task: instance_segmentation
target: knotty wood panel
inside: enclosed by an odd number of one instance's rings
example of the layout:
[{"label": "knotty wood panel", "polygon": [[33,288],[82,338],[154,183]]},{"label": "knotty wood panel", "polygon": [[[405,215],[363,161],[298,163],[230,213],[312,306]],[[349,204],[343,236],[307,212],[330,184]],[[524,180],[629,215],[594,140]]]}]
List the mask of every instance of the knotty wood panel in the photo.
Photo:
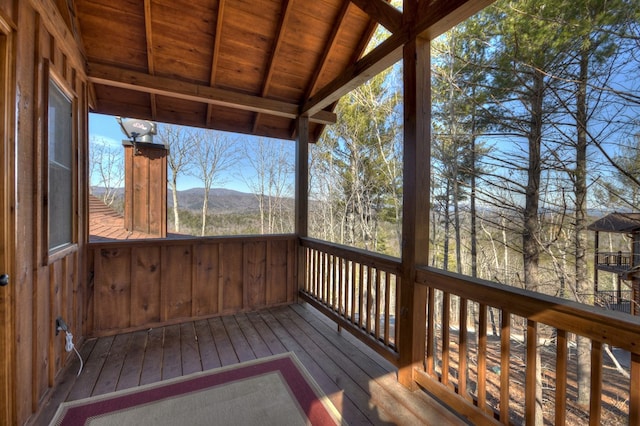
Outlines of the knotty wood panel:
[{"label": "knotty wood panel", "polygon": [[99,329],[106,327],[126,328],[130,326],[131,270],[131,248],[125,246],[118,248],[105,248],[96,251],[94,285],[95,296],[94,301],[95,318],[94,323],[95,327]]},{"label": "knotty wood panel", "polygon": [[160,319],[160,281],[161,277],[160,268],[160,247],[152,247],[141,249],[134,247],[132,250],[132,269],[131,280],[138,284],[131,287],[131,325],[136,326],[159,321]]},{"label": "knotty wood panel", "polygon": [[219,244],[197,244],[194,250],[194,266],[195,270],[194,274],[193,291],[193,316],[200,316],[210,314],[216,314],[218,311],[218,282],[220,271],[220,266],[218,261],[219,253]]},{"label": "knotty wood panel", "polygon": [[[162,284],[161,289],[161,320],[169,320],[177,318],[185,318],[191,316],[192,290],[191,269],[192,261],[192,250],[190,246],[186,245],[180,245],[174,246],[168,245],[161,248],[161,266],[162,276],[161,280]],[[132,283],[134,286],[138,283]]]},{"label": "knotty wood panel", "polygon": [[[283,276],[288,283],[288,266],[290,268],[288,256],[289,252],[288,246],[289,242],[285,241],[271,241],[268,246],[267,259],[267,281],[271,282],[275,279],[282,280]],[[290,292],[290,287],[284,286],[267,286],[266,299],[266,304],[272,304],[283,303],[292,301],[289,296]]]},{"label": "knotty wood panel", "polygon": [[243,255],[245,260],[244,275],[243,279],[245,284],[244,295],[244,305],[250,308],[264,306],[266,302],[266,272],[267,252],[265,242],[253,242],[244,245],[244,251]]},{"label": "knotty wood panel", "polygon": [[244,303],[243,296],[244,287],[243,284],[244,277],[243,268],[245,265],[243,257],[243,248],[241,243],[232,242],[221,247],[220,257],[222,273],[222,283],[221,283],[223,295],[220,299],[221,305],[221,311],[224,313],[230,313],[241,309]]},{"label": "knotty wood panel", "polygon": [[256,237],[148,240],[89,244],[88,274],[93,277],[94,283],[87,296],[93,303],[92,319],[93,327],[88,334],[102,335],[175,323],[188,318],[204,318],[226,313],[244,312],[292,302],[296,299],[295,267],[297,244],[294,236],[262,236]]}]

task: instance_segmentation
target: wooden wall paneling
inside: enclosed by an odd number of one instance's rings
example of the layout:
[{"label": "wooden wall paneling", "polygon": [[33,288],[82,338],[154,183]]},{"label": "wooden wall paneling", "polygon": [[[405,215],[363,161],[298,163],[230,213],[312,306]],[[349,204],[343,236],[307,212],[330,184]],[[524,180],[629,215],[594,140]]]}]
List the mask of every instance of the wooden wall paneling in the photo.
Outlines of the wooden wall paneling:
[{"label": "wooden wall paneling", "polygon": [[[38,401],[48,386],[48,364],[50,356],[50,338],[46,333],[50,315],[50,294],[49,272],[43,263],[43,232],[36,231],[46,229],[45,215],[47,211],[42,201],[45,195],[43,192],[47,179],[44,169],[47,160],[44,135],[46,121],[44,115],[45,108],[44,101],[46,90],[44,83],[47,66],[42,59],[43,55],[49,55],[48,35],[41,22],[40,15],[29,10],[33,19],[26,31],[30,32],[31,43],[24,51],[33,51],[33,61],[30,65],[32,80],[26,81],[22,75],[24,85],[30,89],[30,93],[33,97],[31,106],[26,106],[32,115],[26,122],[31,129],[28,140],[32,143],[18,144],[18,159],[23,159],[18,166],[18,173],[24,174],[19,180],[18,189],[19,197],[25,206],[32,206],[28,211],[20,211],[20,218],[28,223],[30,228],[36,232],[22,232],[17,235],[17,240],[25,242],[29,250],[28,257],[18,258],[17,262],[22,262],[32,269],[31,281],[23,281],[30,285],[33,301],[31,316],[31,332],[26,339],[32,353],[32,363],[31,402],[30,411],[35,411],[38,407]],[[26,302],[23,298],[16,305],[19,312],[25,313],[22,305]],[[24,187],[25,183],[31,189],[27,192]],[[41,117],[43,120],[33,120],[33,117]],[[29,324],[29,317],[24,320]]]},{"label": "wooden wall paneling", "polygon": [[219,276],[220,266],[218,262],[219,258],[219,244],[203,244],[194,244],[194,265],[193,298],[192,315],[198,317],[200,316],[211,315],[218,313],[219,303]]},{"label": "wooden wall paneling", "polygon": [[118,248],[101,248],[95,261],[95,272],[94,283],[95,301],[94,305],[95,315],[95,330],[121,329],[129,327],[130,323],[131,289],[131,247],[120,247]]},{"label": "wooden wall paneling", "polygon": [[[12,10],[7,10],[9,5],[4,2],[0,8],[0,166],[2,170],[0,177],[0,273],[5,273],[9,275],[11,280],[15,278],[13,267],[13,248],[15,244],[13,223],[15,218],[13,206],[15,201],[13,188],[15,183],[13,161],[14,156],[13,137],[15,133],[13,116],[15,85],[15,73],[12,66],[15,62],[14,40],[15,34],[13,29]],[[9,286],[0,289],[0,320],[4,325],[0,330],[0,424],[10,424],[15,423],[15,414],[16,392],[14,368],[16,363],[14,324],[15,319],[13,302],[15,291],[15,284],[11,282]]]},{"label": "wooden wall paneling", "polygon": [[65,302],[66,284],[66,257],[56,262],[49,265],[50,315],[46,320],[46,325],[50,330],[50,343],[49,347],[51,352],[49,357],[50,361],[49,364],[48,387],[53,386],[56,372],[61,368],[63,360],[63,354],[62,353],[64,345],[61,344],[61,339],[64,339],[64,332],[60,332],[56,334],[56,318],[61,317],[65,322],[69,322],[69,318],[64,316],[62,310]]},{"label": "wooden wall paneling", "polygon": [[288,270],[289,242],[285,240],[274,240],[267,243],[268,250],[267,253],[267,279],[266,304],[271,305],[275,304],[286,303],[289,297],[289,287],[291,284],[289,281]]},{"label": "wooden wall paneling", "polygon": [[266,302],[266,258],[267,254],[266,243],[263,241],[246,242],[243,246],[243,251],[244,267],[242,268],[243,274],[243,309],[254,309],[265,306]]},{"label": "wooden wall paneling", "polygon": [[83,299],[81,301],[84,308],[82,315],[82,331],[85,336],[89,335],[94,329],[95,307],[94,309],[96,273],[96,260],[100,255],[101,250],[88,248],[87,252],[86,271],[84,277],[86,281],[85,292]]},{"label": "wooden wall paneling", "polygon": [[243,247],[242,243],[236,242],[226,242],[221,245],[220,261],[222,276],[222,288],[221,313],[237,311],[243,309],[243,269],[244,265],[243,256]]},{"label": "wooden wall paneling", "polygon": [[192,293],[192,271],[193,251],[190,245],[179,244],[172,246],[163,245],[161,251],[161,320],[165,321],[178,318],[186,318],[191,315]]},{"label": "wooden wall paneling", "polygon": [[74,333],[74,341],[77,347],[84,335],[83,330],[83,305],[84,292],[80,284],[82,267],[83,262],[80,262],[81,256],[76,252],[73,257],[73,281],[72,294],[73,300],[69,307],[72,324],[72,328]]},{"label": "wooden wall paneling", "polygon": [[[149,187],[141,183],[145,182],[149,182],[150,175],[149,172],[150,168],[149,161],[141,161],[141,156],[136,156],[133,161],[133,197],[134,201],[132,209],[133,209],[133,229],[148,233],[152,233],[149,227],[149,206],[150,200]],[[142,226],[143,223],[147,226]]]},{"label": "wooden wall paneling", "polygon": [[131,255],[132,262],[131,271],[131,326],[133,327],[160,321],[161,277],[161,250],[159,246],[147,245],[143,247],[133,247]]},{"label": "wooden wall paneling", "polygon": [[163,149],[147,149],[144,154],[148,156],[148,163],[149,185],[148,189],[149,193],[149,201],[147,205],[147,213],[149,221],[149,233],[165,237],[166,235],[166,191],[167,186],[166,165],[166,151]]},{"label": "wooden wall paneling", "polygon": [[[297,239],[288,239],[287,260],[287,280],[286,278],[287,286],[287,302],[292,303],[298,301],[298,282],[297,273],[299,272],[297,268],[297,256],[298,254],[304,257],[305,249],[301,249],[298,253],[298,243]],[[305,280],[302,277],[301,280]],[[306,273],[306,271],[301,273]]]},{"label": "wooden wall paneling", "polygon": [[131,146],[124,146],[124,164],[125,180],[124,185],[125,189],[124,198],[124,228],[130,231],[134,229],[133,214],[131,210],[133,206],[133,181],[134,183],[133,174],[133,154],[134,148]]}]

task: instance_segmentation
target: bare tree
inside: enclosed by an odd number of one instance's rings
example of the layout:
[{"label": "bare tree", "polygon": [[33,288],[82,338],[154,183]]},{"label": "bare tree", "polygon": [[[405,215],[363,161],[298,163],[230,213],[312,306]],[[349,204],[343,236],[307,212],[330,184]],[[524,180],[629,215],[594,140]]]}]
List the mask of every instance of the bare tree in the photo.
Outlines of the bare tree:
[{"label": "bare tree", "polygon": [[124,162],[123,147],[111,147],[106,140],[101,138],[91,138],[90,145],[90,162],[89,166],[90,182],[103,189],[100,197],[105,204],[111,206],[116,198],[119,188],[121,188],[124,182]]},{"label": "bare tree", "polygon": [[191,172],[193,176],[199,178],[203,182],[204,188],[204,196],[202,210],[202,220],[201,235],[204,236],[206,232],[206,221],[208,209],[209,193],[212,188],[214,183],[222,183],[223,179],[221,173],[228,170],[238,163],[238,149],[236,148],[235,141],[224,134],[216,131],[203,130],[194,133],[194,148],[191,154],[191,161],[193,165]]},{"label": "bare tree", "polygon": [[292,178],[294,171],[294,166],[291,161],[292,156],[287,152],[284,141],[268,141],[260,137],[255,144],[245,144],[242,153],[256,175],[252,177],[243,176],[244,180],[257,197],[259,206],[261,233],[290,232],[292,228],[292,218],[290,214],[291,209],[287,207],[287,201],[292,195]]},{"label": "bare tree", "polygon": [[190,169],[193,165],[190,161],[195,142],[193,131],[188,128],[170,125],[160,125],[158,131],[157,137],[160,142],[169,147],[168,158],[168,167],[170,174],[168,181],[172,194],[173,200],[174,222],[175,233],[180,231],[179,206],[177,192],[177,183],[178,177],[189,172]]}]

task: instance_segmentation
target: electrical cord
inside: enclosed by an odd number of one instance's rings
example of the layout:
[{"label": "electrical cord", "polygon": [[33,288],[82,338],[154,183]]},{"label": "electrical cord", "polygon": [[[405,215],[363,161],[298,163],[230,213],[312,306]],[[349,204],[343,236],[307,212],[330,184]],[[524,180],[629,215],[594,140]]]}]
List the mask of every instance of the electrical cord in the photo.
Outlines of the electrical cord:
[{"label": "electrical cord", "polygon": [[68,352],[75,351],[78,357],[80,362],[80,366],[77,374],[77,378],[79,376],[83,369],[83,360],[81,356],[73,343],[73,335],[69,331],[65,330],[66,335],[65,338],[66,339],[65,350]]}]

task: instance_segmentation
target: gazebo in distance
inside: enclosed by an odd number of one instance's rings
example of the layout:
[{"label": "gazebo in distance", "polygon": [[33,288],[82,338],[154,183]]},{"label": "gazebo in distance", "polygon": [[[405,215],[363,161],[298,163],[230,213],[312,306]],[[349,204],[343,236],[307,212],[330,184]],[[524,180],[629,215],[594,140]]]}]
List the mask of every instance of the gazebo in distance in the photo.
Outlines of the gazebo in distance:
[{"label": "gazebo in distance", "polygon": [[[605,308],[629,313],[633,315],[640,315],[640,213],[620,213],[614,212],[596,221],[589,226],[589,230],[595,231],[594,287],[594,304]],[[620,234],[627,234],[631,239],[630,250],[600,251],[600,232]],[[603,290],[599,288],[599,271],[616,274],[615,290]],[[616,238],[618,245],[622,242],[619,238]]]}]

